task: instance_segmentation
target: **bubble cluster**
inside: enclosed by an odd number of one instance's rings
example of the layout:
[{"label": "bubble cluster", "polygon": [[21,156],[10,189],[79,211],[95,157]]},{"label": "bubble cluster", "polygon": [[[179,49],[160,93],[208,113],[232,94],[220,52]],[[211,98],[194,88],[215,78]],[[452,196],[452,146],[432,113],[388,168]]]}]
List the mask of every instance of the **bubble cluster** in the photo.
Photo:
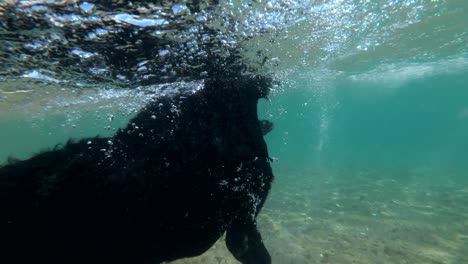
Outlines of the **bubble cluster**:
[{"label": "bubble cluster", "polygon": [[45,70],[54,72],[63,79],[91,78],[99,82],[118,82],[127,86],[132,83],[147,84],[174,80],[204,78],[213,68],[226,67],[241,59],[245,66],[235,70],[247,72],[262,69],[266,71],[327,63],[347,63],[346,58],[353,58],[357,55],[370,53],[391,45],[398,45],[397,33],[430,18],[441,16],[449,3],[445,1],[401,0],[373,1],[364,0],[352,1],[331,0],[315,1],[311,0],[215,1],[135,1],[52,1],[38,0],[33,1],[6,1],[0,4],[0,54],[2,58],[0,69],[3,74],[17,76],[28,72]]},{"label": "bubble cluster", "polygon": [[[466,54],[468,39],[464,19],[465,6],[458,6],[451,0],[430,1],[422,0],[349,1],[335,0],[226,0],[196,1],[192,0],[172,1],[129,1],[125,0],[93,1],[68,0],[64,1],[37,0],[33,1],[8,0],[0,2],[0,76],[2,82],[0,101],[21,104],[15,98],[21,94],[25,96],[24,102],[31,100],[42,103],[42,98],[63,97],[49,101],[48,106],[59,100],[70,106],[77,102],[107,102],[105,95],[110,90],[136,89],[163,83],[200,80],[212,75],[233,73],[237,74],[264,73],[275,76],[283,85],[273,87],[272,94],[293,88],[302,77],[309,86],[323,86],[323,72],[331,72],[330,80],[353,75],[357,72],[370,71],[388,62],[396,64],[409,58],[415,61],[431,60],[439,54],[448,55]],[[93,101],[74,96],[78,93],[93,94],[97,88],[104,90]],[[128,101],[113,100],[122,107],[127,107]]]}]

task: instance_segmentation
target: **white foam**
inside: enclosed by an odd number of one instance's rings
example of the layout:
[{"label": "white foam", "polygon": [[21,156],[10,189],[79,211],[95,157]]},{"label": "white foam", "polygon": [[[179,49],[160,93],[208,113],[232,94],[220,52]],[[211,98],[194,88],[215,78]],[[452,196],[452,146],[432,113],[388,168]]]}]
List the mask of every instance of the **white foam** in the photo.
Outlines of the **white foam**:
[{"label": "white foam", "polygon": [[378,67],[373,70],[348,76],[349,81],[365,84],[367,83],[373,85],[377,84],[380,86],[396,88],[401,86],[409,82],[438,75],[442,75],[452,73],[457,73],[468,70],[468,58],[462,57],[452,58],[437,61],[421,63],[412,63],[408,62],[398,63],[384,64]]}]

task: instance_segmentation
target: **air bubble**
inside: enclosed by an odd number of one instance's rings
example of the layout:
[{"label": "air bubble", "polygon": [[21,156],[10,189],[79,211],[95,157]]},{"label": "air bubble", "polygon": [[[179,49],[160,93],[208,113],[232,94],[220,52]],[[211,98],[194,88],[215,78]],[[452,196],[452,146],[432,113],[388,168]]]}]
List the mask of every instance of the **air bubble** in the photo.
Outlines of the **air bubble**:
[{"label": "air bubble", "polygon": [[177,16],[185,14],[189,14],[190,12],[190,11],[186,5],[182,4],[175,4],[174,6],[173,4],[172,10],[173,14]]}]

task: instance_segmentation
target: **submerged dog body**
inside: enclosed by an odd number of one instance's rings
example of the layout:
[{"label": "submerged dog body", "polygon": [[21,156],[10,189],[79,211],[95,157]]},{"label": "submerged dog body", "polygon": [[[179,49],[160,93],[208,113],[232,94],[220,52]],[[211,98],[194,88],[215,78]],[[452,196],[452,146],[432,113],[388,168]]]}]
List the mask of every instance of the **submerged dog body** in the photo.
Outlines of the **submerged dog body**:
[{"label": "submerged dog body", "polygon": [[206,251],[226,231],[226,244],[233,255],[243,263],[271,263],[270,257],[256,228],[256,218],[265,201],[273,179],[266,143],[262,137],[266,130],[257,116],[257,101],[266,96],[270,84],[267,79],[258,77],[206,78],[204,88],[192,93],[181,92],[171,96],[161,96],[147,105],[122,129],[110,138],[95,137],[68,143],[62,147],[40,153],[27,160],[11,162],[0,169],[0,226],[2,244],[8,246],[0,249],[0,262],[5,263],[155,263],[198,255]]}]

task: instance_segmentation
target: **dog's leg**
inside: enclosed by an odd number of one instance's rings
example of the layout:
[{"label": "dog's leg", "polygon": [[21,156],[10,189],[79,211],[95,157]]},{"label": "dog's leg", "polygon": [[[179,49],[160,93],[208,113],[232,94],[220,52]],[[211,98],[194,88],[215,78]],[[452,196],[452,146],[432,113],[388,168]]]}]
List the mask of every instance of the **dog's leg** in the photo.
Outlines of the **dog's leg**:
[{"label": "dog's leg", "polygon": [[266,248],[263,243],[261,236],[256,227],[255,223],[244,224],[240,224],[234,223],[228,230],[226,236],[226,243],[227,247],[237,260],[244,264],[271,264],[271,258]]}]

